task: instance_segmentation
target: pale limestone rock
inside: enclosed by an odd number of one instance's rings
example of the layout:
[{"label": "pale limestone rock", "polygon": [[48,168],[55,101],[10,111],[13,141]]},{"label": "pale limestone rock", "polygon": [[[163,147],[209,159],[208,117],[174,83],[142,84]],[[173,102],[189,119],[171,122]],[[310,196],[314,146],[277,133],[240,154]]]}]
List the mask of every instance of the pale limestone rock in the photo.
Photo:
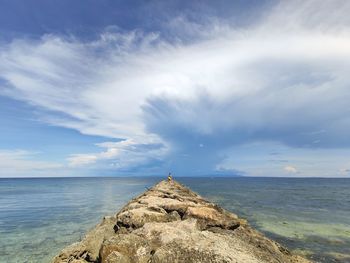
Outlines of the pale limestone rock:
[{"label": "pale limestone rock", "polygon": [[131,260],[126,256],[117,251],[112,251],[104,261],[107,263],[131,263]]},{"label": "pale limestone rock", "polygon": [[216,205],[205,200],[197,194],[173,180],[161,182],[140,196],[132,200],[116,215],[112,217],[105,217],[102,223],[89,232],[83,240],[68,247],[53,259],[53,263],[81,263],[85,262],[118,263],[178,263],[182,262],[195,263],[205,262],[214,263],[234,262],[241,263],[306,263],[310,261],[298,256],[293,255],[286,249],[277,243],[267,238],[257,231],[251,228],[246,221]]}]

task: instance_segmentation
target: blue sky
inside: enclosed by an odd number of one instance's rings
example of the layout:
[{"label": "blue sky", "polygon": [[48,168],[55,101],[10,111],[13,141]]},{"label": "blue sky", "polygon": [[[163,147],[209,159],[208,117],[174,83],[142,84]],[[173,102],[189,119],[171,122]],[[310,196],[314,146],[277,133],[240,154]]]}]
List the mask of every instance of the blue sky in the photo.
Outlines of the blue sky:
[{"label": "blue sky", "polygon": [[0,177],[161,175],[171,171],[178,176],[222,175],[312,177],[348,177],[350,172],[350,78],[347,70],[350,65],[350,3],[344,0],[326,1],[193,1],[106,1],[0,0]]}]

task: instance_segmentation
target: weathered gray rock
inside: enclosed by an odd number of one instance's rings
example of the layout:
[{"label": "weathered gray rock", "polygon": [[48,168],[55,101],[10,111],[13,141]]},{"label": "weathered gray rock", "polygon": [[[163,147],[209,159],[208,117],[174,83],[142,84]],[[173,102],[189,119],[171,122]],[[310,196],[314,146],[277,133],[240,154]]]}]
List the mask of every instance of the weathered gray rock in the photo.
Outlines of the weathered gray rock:
[{"label": "weathered gray rock", "polygon": [[86,236],[82,241],[66,248],[57,256],[53,259],[53,263],[73,263],[91,262],[114,263],[143,263],[152,262],[161,263],[191,262],[195,263],[204,262],[231,262],[254,263],[260,262],[279,263],[305,263],[309,261],[301,257],[291,254],[288,250],[277,243],[267,238],[257,231],[251,228],[245,220],[207,201],[187,188],[175,181],[162,181],[146,192],[132,200],[115,216],[106,218],[90,232]]}]

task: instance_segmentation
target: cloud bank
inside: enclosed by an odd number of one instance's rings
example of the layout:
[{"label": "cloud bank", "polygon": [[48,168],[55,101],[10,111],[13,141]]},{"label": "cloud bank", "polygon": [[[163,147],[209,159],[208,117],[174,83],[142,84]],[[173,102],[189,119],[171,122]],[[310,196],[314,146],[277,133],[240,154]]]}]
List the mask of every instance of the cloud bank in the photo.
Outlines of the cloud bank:
[{"label": "cloud bank", "polygon": [[0,177],[23,177],[44,176],[48,176],[47,171],[60,170],[62,172],[55,174],[50,173],[50,176],[65,176],[64,166],[60,164],[53,162],[36,161],[34,158],[37,153],[36,153],[19,150],[6,151],[0,150],[0,166],[1,168],[0,173]]},{"label": "cloud bank", "polygon": [[[215,170],[225,160],[230,149],[255,142],[270,142],[301,149],[334,149],[350,147],[350,106],[350,77],[347,71],[350,65],[350,20],[348,16],[350,5],[349,1],[282,1],[269,11],[259,23],[242,28],[235,27],[223,21],[213,19],[211,25],[191,24],[192,40],[188,41],[188,29],[185,42],[180,39],[177,24],[186,25],[186,18],[175,18],[170,27],[176,34],[176,41],[170,41],[158,32],[145,33],[140,30],[124,32],[109,28],[96,40],[85,42],[73,37],[46,35],[39,40],[17,39],[0,47],[0,63],[1,95],[9,96],[43,109],[42,119],[51,124],[75,129],[84,134],[108,136],[122,141],[117,143],[108,142],[100,147],[105,149],[98,153],[69,156],[68,161],[71,166],[89,165],[104,161],[130,167],[154,160],[161,162],[161,169],[174,169],[180,173],[201,174]],[[288,168],[287,172],[295,172]]]}]

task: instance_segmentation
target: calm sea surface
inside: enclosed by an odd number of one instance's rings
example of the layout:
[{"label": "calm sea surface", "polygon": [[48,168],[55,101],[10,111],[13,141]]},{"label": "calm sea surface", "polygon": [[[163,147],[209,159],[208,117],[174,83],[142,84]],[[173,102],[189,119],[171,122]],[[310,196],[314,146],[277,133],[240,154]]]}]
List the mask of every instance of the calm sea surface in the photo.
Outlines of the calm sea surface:
[{"label": "calm sea surface", "polygon": [[[248,219],[250,223],[261,231],[300,254],[308,256],[318,262],[350,262],[350,179],[319,179],[255,178],[176,178],[180,181],[210,200]],[[47,262],[66,245],[80,240],[86,232],[101,220],[104,215],[114,214],[118,210],[131,198],[141,193],[161,179],[159,178],[51,178],[49,179],[0,179],[0,262]]]}]

